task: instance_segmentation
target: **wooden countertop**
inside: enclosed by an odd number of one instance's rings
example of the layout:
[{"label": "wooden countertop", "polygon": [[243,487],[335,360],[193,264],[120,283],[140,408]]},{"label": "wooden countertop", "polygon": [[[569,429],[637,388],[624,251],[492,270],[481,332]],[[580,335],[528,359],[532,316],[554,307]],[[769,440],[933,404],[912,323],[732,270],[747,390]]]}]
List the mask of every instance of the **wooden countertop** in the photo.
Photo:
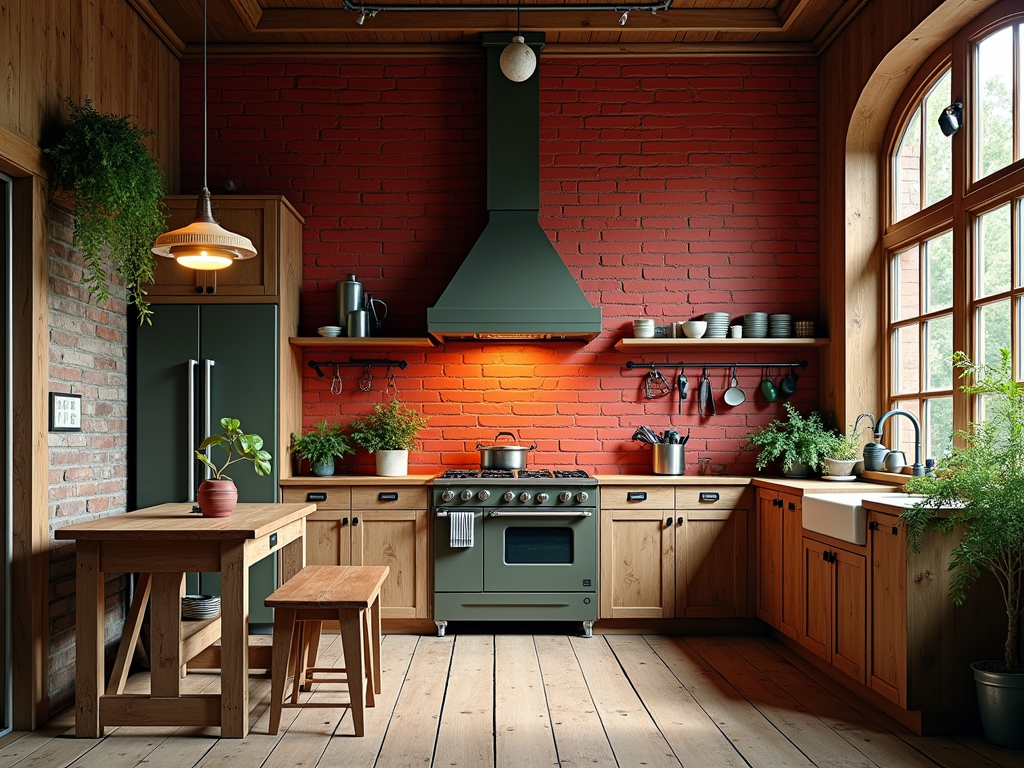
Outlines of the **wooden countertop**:
[{"label": "wooden countertop", "polygon": [[751,478],[746,476],[692,475],[603,475],[594,475],[600,486],[633,486],[637,485],[656,486],[688,486],[705,485],[709,486],[738,485],[742,486],[750,484]]},{"label": "wooden countertop", "polygon": [[752,482],[755,487],[759,487],[786,492],[807,493],[849,493],[882,492],[893,490],[893,486],[879,483],[858,480],[847,482],[827,481],[816,478],[753,477]]},{"label": "wooden countertop", "polygon": [[279,485],[285,487],[297,487],[370,486],[429,486],[436,477],[436,473],[432,474],[397,476],[355,475],[334,475],[325,477],[307,476],[297,476],[280,480]]}]

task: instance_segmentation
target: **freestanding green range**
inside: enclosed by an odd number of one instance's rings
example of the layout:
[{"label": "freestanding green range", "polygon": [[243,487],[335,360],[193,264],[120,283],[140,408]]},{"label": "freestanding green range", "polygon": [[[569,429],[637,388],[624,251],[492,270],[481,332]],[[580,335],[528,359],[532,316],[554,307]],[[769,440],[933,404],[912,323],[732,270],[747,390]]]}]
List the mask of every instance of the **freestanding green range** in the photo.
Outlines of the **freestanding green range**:
[{"label": "freestanding green range", "polygon": [[[205,468],[194,458],[194,451],[208,434],[221,431],[220,418],[237,417],[244,432],[260,434],[271,453],[278,444],[278,306],[271,304],[166,305],[157,306],[152,324],[137,328],[134,347],[130,426],[132,466],[134,481],[133,510],[169,502],[194,502],[196,487],[207,476]],[[248,462],[233,465],[228,472],[238,488],[238,502],[276,502],[281,456],[274,455],[271,475],[259,478]],[[250,625],[273,624],[273,611],[264,606],[264,600],[276,587],[276,560],[273,554],[250,567]],[[220,594],[220,574],[188,574],[186,590],[191,593]]]}]

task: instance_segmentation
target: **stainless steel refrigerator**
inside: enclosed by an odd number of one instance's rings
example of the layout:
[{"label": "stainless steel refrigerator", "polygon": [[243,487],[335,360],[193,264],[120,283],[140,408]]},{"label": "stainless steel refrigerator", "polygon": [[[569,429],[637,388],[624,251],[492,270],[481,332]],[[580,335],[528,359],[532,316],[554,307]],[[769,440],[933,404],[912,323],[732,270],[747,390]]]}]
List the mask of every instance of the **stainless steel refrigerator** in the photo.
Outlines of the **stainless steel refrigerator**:
[{"label": "stainless steel refrigerator", "polygon": [[[212,432],[220,432],[220,418],[237,417],[244,432],[259,434],[272,454],[278,443],[278,306],[270,304],[161,305],[155,306],[152,324],[139,327],[135,333],[130,396],[130,442],[133,510],[168,502],[194,502],[197,485],[208,476],[206,468],[195,459],[194,449]],[[288,458],[274,455],[271,475],[258,477],[249,461],[232,465],[227,472],[238,487],[238,502],[276,502],[280,463]],[[271,555],[250,567],[250,626],[256,630],[273,622],[273,612],[262,603],[277,586],[276,555]],[[220,594],[220,574],[188,574],[186,590],[190,593]]]}]

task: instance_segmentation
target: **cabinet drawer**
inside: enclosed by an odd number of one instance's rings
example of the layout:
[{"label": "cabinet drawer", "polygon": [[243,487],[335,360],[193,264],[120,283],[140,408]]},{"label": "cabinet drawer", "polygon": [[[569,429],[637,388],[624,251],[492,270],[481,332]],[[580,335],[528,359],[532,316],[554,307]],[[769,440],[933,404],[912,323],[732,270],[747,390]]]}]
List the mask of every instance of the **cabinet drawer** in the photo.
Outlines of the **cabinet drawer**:
[{"label": "cabinet drawer", "polygon": [[298,486],[282,487],[282,503],[305,503],[312,502],[317,504],[318,510],[332,509],[337,510],[351,510],[351,487]]},{"label": "cabinet drawer", "polygon": [[356,487],[352,489],[352,509],[426,509],[429,505],[429,492],[427,488],[407,487],[374,487]]},{"label": "cabinet drawer", "polygon": [[633,487],[613,486],[601,488],[601,507],[608,509],[672,509],[674,505],[674,488],[670,486],[652,487]]},{"label": "cabinet drawer", "polygon": [[[677,509],[734,508],[750,505],[745,500],[748,490],[747,486],[682,486],[675,489],[675,505]],[[717,499],[712,498],[711,494],[717,494]]]}]

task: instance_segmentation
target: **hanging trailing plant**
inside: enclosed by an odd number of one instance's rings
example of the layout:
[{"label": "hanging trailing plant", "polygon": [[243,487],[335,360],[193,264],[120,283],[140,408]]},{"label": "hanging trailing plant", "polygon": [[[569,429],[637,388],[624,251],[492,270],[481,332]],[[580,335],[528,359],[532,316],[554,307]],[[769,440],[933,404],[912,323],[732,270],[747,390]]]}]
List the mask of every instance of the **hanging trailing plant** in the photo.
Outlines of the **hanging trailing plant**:
[{"label": "hanging trailing plant", "polygon": [[166,184],[157,162],[143,142],[155,132],[139,128],[129,117],[99,113],[88,99],[81,107],[68,98],[70,114],[62,141],[45,151],[55,165],[51,180],[56,188],[71,194],[74,201],[74,246],[85,258],[84,283],[96,302],[108,299],[108,269],[123,279],[129,303],[135,305],[141,322],[151,322],[151,311],[141,285],[153,281],[155,264],[151,250],[156,239],[165,229],[163,199]]}]

